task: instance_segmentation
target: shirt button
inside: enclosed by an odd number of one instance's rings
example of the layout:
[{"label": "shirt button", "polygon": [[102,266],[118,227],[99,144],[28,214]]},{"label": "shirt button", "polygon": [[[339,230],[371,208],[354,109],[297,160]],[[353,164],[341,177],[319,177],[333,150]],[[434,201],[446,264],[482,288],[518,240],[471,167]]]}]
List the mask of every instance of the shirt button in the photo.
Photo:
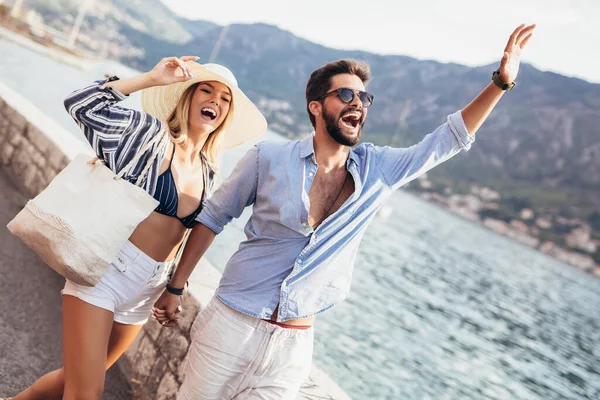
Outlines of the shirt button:
[{"label": "shirt button", "polygon": [[302,224],[303,227],[306,227],[307,225],[306,221],[305,223],[304,221]]},{"label": "shirt button", "polygon": [[309,172],[308,176],[309,175],[311,177],[315,174],[313,172]]},{"label": "shirt button", "polygon": [[297,264],[302,264],[302,260],[297,260]]}]

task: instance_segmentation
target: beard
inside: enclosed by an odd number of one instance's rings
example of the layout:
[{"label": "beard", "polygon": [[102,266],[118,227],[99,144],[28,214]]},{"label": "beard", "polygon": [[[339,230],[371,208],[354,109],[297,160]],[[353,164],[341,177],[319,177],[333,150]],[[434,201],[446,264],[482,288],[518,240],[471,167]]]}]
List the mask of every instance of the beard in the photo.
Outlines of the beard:
[{"label": "beard", "polygon": [[356,145],[360,141],[360,137],[362,132],[362,128],[364,124],[364,118],[359,123],[357,135],[344,134],[340,125],[341,116],[348,112],[358,110],[354,107],[348,107],[341,111],[339,115],[335,116],[331,114],[324,108],[323,117],[325,123],[325,127],[330,136],[338,143],[342,145],[351,147]]}]

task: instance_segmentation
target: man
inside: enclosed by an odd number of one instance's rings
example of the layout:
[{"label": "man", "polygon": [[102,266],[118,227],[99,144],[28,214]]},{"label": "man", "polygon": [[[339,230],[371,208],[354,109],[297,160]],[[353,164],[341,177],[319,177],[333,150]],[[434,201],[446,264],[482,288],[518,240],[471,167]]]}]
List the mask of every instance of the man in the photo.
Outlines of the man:
[{"label": "man", "polygon": [[262,142],[246,153],[226,182],[215,192],[197,219],[200,223],[192,232],[179,265],[164,294],[157,302],[155,315],[163,324],[172,325],[177,318],[176,312],[184,283],[214,238],[232,218],[238,218],[246,206],[253,205],[253,212],[245,228],[247,238],[228,262],[215,297],[197,317],[191,332],[192,341],[185,378],[177,399],[293,399],[311,369],[313,324],[317,314],[335,305],[348,295],[355,256],[362,236],[377,211],[394,190],[463,150],[468,150],[474,140],[474,135],[507,89],[511,89],[518,72],[521,52],[530,38],[535,27],[521,25],[511,34],[498,70],[493,73],[493,81],[464,109],[449,116],[448,121],[411,148],[380,147],[367,143],[356,147],[373,98],[364,88],[371,75],[367,65],[351,60],[340,60],[326,65],[312,73],[306,88],[307,111],[315,131],[314,135],[302,140],[282,142]]}]

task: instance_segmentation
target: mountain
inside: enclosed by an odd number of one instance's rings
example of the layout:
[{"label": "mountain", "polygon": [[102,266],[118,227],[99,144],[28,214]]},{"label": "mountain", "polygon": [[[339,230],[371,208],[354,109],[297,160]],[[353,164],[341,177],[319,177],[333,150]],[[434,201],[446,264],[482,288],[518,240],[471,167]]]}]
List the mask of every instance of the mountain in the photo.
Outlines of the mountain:
[{"label": "mountain", "polygon": [[[587,218],[600,208],[600,85],[539,70],[525,63],[521,69],[515,90],[506,94],[479,132],[476,143],[468,154],[462,154],[431,174],[430,178],[436,184],[464,191],[474,182],[498,190],[517,207],[529,207],[540,213]],[[241,86],[266,115],[271,129],[288,137],[296,137],[310,130],[304,97],[305,84],[311,72],[325,63],[340,58],[356,58],[370,63],[373,77],[368,89],[376,97],[363,133],[363,141],[400,146],[413,144],[443,121],[445,116],[463,107],[488,84],[496,64],[474,68],[400,56],[385,56],[359,51],[341,51],[312,43],[274,26],[263,24],[236,24],[227,27],[215,61],[224,64],[234,71]],[[223,27],[204,21],[193,21],[177,16],[158,0],[90,1],[90,9],[82,27],[82,33],[90,39],[85,43],[93,49],[94,40],[110,42],[109,54],[128,65],[144,70],[150,68],[163,56],[194,54],[200,56],[202,62],[207,62],[224,31]],[[72,24],[79,0],[28,0],[25,5],[35,8],[47,22],[60,29]]]},{"label": "mountain", "polygon": [[[70,27],[75,20],[79,7],[83,5],[86,12],[82,29],[83,33],[101,39],[117,40],[126,41],[127,39],[119,34],[121,28],[127,26],[141,32],[146,32],[159,39],[173,43],[185,43],[193,38],[193,33],[182,24],[180,18],[171,12],[169,8],[159,1],[155,0],[116,0],[112,1],[100,0],[25,0],[23,7],[33,9],[41,15],[47,23],[61,30],[65,27]],[[11,5],[11,1],[5,2]]]}]

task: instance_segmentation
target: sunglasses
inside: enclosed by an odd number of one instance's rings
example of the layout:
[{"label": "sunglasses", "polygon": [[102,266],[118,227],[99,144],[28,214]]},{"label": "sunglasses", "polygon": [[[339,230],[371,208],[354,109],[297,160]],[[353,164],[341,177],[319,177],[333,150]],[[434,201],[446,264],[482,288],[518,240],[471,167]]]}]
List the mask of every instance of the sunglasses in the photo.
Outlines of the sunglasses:
[{"label": "sunglasses", "polygon": [[348,88],[340,88],[329,92],[317,98],[316,100],[321,100],[333,94],[337,94],[341,101],[345,103],[351,103],[357,95],[362,104],[363,108],[367,108],[371,106],[374,98],[372,94],[362,91],[356,91],[352,89]]}]

